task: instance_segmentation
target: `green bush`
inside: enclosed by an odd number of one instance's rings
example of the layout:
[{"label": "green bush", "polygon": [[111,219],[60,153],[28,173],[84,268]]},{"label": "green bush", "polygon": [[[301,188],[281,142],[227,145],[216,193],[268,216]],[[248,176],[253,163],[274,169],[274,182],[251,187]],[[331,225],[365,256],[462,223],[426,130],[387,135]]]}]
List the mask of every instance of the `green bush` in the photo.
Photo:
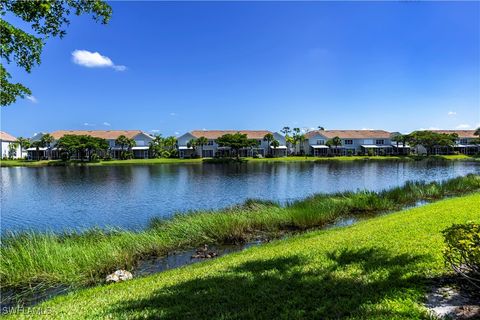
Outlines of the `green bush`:
[{"label": "green bush", "polygon": [[451,267],[454,271],[467,279],[476,286],[480,286],[480,224],[475,222],[470,222],[465,224],[455,224],[443,231],[443,233],[447,247],[444,251],[444,256],[446,264]]}]

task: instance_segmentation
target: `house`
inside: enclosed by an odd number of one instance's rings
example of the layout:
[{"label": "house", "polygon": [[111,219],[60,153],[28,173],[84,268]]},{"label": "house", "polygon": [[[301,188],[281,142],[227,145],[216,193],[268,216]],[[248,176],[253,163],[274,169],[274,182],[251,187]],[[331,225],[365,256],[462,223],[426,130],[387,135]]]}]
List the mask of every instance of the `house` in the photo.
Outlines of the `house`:
[{"label": "house", "polygon": [[16,142],[17,139],[13,136],[3,131],[0,131],[0,136],[1,148],[0,150],[1,158],[15,158],[13,159],[23,158],[23,155],[21,154],[21,150],[20,146]]},{"label": "house", "polygon": [[[432,154],[449,154],[453,152],[457,152],[468,155],[472,155],[480,152],[480,144],[477,143],[479,138],[478,136],[475,136],[475,130],[429,130],[432,132],[442,134],[457,134],[458,138],[453,148],[439,146],[432,149]],[[427,150],[421,145],[417,147],[417,154],[426,154]]]},{"label": "house", "polygon": [[[62,137],[66,135],[88,135],[93,137],[105,139],[109,144],[109,153],[112,158],[119,158],[122,151],[122,148],[114,142],[119,136],[123,135],[135,141],[135,146],[131,148],[134,158],[149,158],[149,145],[153,138],[153,137],[139,130],[58,130],[49,134],[54,138],[54,142],[51,145],[40,148],[28,148],[28,157],[31,159],[39,159],[46,158],[59,159],[61,156],[59,151],[55,146],[57,141]],[[45,133],[40,133],[31,138],[32,142],[41,140]]]},{"label": "house", "polygon": [[[394,148],[391,139],[391,133],[383,130],[316,130],[305,133],[306,139],[303,148],[307,155],[319,156],[338,155],[388,155],[394,153]],[[342,143],[337,146],[328,146],[327,141],[335,137],[339,137]]]},{"label": "house", "polygon": [[[239,133],[246,134],[248,139],[255,139],[259,141],[259,146],[255,148],[247,148],[240,150],[240,157],[260,155],[263,156],[271,155],[278,156],[286,156],[286,152],[287,148],[284,136],[276,132],[274,133],[267,130],[194,130],[184,134],[177,139],[178,149],[180,158],[201,157],[212,157],[226,155],[230,155],[230,147],[220,147],[216,141],[216,139],[226,134],[232,134]],[[208,141],[206,145],[193,147],[188,145],[190,140],[199,138],[204,136]],[[270,132],[279,143],[279,147],[275,148],[268,145],[268,142],[263,138]]]}]

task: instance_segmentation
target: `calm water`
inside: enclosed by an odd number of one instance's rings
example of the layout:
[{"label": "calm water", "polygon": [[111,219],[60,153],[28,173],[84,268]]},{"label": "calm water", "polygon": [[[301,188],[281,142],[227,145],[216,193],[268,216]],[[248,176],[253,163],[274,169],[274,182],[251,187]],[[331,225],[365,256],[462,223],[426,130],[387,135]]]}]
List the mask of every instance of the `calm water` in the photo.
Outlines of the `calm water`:
[{"label": "calm water", "polygon": [[319,192],[330,193],[339,191],[365,189],[378,190],[400,185],[409,180],[441,180],[470,173],[480,173],[480,163],[454,162],[436,163],[414,162],[403,163],[387,162],[356,162],[350,163],[256,163],[226,165],[208,164],[140,166],[12,168],[1,168],[1,231],[32,229],[57,231],[74,228],[78,229],[95,226],[116,226],[131,229],[143,228],[155,216],[167,217],[176,212],[196,209],[225,207],[240,203],[249,198],[269,199],[284,202],[304,197]]}]

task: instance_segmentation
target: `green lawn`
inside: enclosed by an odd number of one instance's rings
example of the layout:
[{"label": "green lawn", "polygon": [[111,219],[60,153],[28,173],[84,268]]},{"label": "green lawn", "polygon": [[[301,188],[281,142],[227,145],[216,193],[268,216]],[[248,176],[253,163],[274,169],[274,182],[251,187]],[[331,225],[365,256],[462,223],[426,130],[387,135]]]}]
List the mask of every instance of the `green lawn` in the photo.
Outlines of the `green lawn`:
[{"label": "green lawn", "polygon": [[[442,256],[443,242],[441,231],[452,224],[480,220],[480,192],[472,195],[444,200],[418,208],[398,212],[363,221],[353,226],[313,232],[280,240],[216,259],[119,284],[100,286],[71,293],[44,303],[38,307],[50,312],[49,318],[67,319],[98,318],[142,319],[293,319],[334,318],[361,319],[408,319],[429,318],[422,304],[430,282],[448,272],[443,263]],[[32,317],[26,314],[15,314],[11,318]]]},{"label": "green lawn", "polygon": [[[169,164],[202,163],[203,159],[189,159],[167,158],[161,158],[157,159],[140,159],[118,160],[91,162],[85,162],[75,161],[63,162],[60,160],[43,160],[39,161],[23,160],[0,160],[0,167],[6,167],[22,166],[31,167],[52,166],[75,165],[101,166],[116,165],[146,165]],[[411,161],[415,158],[407,156],[350,156],[328,157],[314,157],[292,156],[290,157],[266,158],[241,158],[253,162],[313,162],[338,161]],[[461,160],[478,161],[479,158],[463,155],[440,155],[438,156],[432,156],[421,158],[424,159],[453,160]]]}]

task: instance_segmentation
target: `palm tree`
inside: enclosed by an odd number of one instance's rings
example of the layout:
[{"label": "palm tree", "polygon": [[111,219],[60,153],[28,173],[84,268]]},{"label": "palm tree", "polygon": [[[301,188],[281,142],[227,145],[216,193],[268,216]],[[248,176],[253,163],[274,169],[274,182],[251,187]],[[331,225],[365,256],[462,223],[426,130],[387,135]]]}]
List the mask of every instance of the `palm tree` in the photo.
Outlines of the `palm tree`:
[{"label": "palm tree", "polygon": [[40,156],[39,151],[40,151],[39,149],[44,147],[44,145],[42,141],[40,140],[38,140],[31,143],[32,148],[33,147],[36,148],[36,152],[37,158],[36,160],[40,160]]},{"label": "palm tree", "polygon": [[293,143],[295,151],[295,154],[297,154],[297,150],[296,147],[299,141],[300,132],[301,132],[300,128],[296,127],[294,128],[293,129],[293,137],[294,143]]},{"label": "palm tree", "polygon": [[[264,138],[264,141],[267,141],[267,146],[270,146],[270,142],[274,140],[275,139],[272,133],[268,133],[264,136],[263,140]],[[268,150],[268,153],[270,153],[270,150]]]},{"label": "palm tree", "polygon": [[275,139],[270,143],[271,148],[272,146],[274,150],[274,155],[276,155],[276,151],[277,149],[280,145],[279,141]]},{"label": "palm tree", "polygon": [[192,148],[193,150],[194,155],[195,153],[197,144],[197,140],[195,139],[190,139],[187,143],[187,148]]},{"label": "palm tree", "polygon": [[325,130],[323,126],[318,126],[318,130],[323,131]]},{"label": "palm tree", "polygon": [[335,154],[338,154],[338,146],[341,146],[342,144],[342,143],[341,139],[337,136],[335,136],[335,137],[327,141],[326,145],[331,146],[329,147],[334,146],[335,148]]},{"label": "palm tree", "polygon": [[43,147],[49,148],[48,149],[48,157],[50,160],[51,156],[51,145],[55,140],[53,136],[47,133],[48,134],[43,135],[41,139]]},{"label": "palm tree", "polygon": [[208,139],[206,137],[202,136],[203,137],[199,137],[196,141],[196,145],[200,147],[201,149],[201,151],[200,151],[202,158],[203,156],[203,147],[208,144]]},{"label": "palm tree", "polygon": [[115,144],[121,147],[121,159],[125,159],[126,158],[125,154],[124,150],[126,146],[128,151],[129,150],[136,145],[135,140],[127,137],[125,135],[121,135],[115,140]]},{"label": "palm tree", "polygon": [[28,149],[30,147],[31,143],[29,139],[21,137],[18,137],[16,141],[20,147],[20,156],[24,155],[23,154],[23,150],[25,149]]}]

